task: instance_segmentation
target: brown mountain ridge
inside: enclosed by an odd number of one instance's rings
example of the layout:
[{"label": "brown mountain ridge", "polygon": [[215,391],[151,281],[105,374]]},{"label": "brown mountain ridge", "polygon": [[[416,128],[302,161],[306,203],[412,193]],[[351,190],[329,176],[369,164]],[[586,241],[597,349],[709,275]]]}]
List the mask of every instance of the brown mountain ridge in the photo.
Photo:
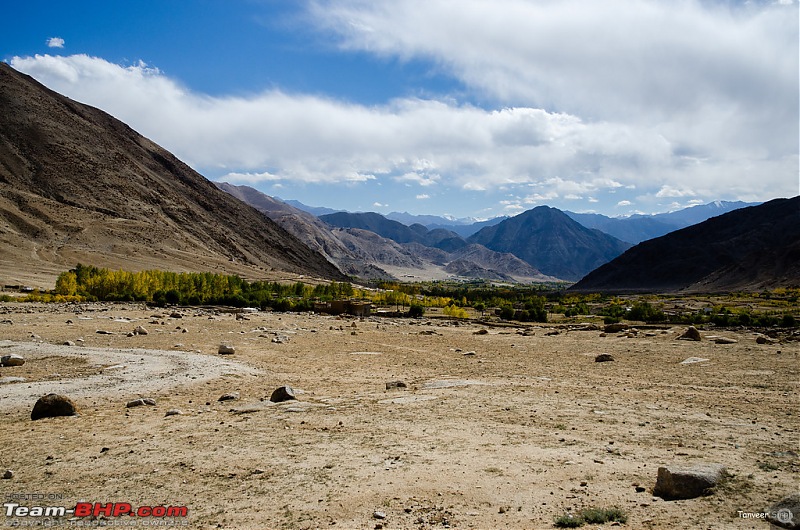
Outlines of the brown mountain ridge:
[{"label": "brown mountain ridge", "polygon": [[51,287],[56,275],[80,262],[106,267],[138,270],[150,268],[237,273],[245,277],[271,279],[301,275],[341,281],[347,279],[335,266],[255,209],[230,196],[162,148],[103,111],[71,100],[51,90],[0,62],[0,257],[0,282]]}]

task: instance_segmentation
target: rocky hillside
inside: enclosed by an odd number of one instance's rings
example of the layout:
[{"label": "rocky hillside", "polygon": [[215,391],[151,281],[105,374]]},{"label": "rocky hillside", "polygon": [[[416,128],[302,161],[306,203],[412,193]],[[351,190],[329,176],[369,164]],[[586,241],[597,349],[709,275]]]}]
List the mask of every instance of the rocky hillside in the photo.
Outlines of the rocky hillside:
[{"label": "rocky hillside", "polygon": [[575,281],[594,269],[618,256],[627,249],[630,245],[597,230],[585,228],[558,209],[545,206],[540,206],[503,221],[497,225],[486,227],[467,239],[471,243],[478,243],[494,251],[510,253],[523,260],[531,266],[545,274],[567,280]]},{"label": "rocky hillside", "polygon": [[234,272],[251,277],[277,277],[289,273],[341,280],[346,277],[332,264],[256,210],[220,190],[177,158],[108,114],[55,93],[4,63],[0,63],[0,245],[0,281],[31,283],[47,287],[57,273],[80,262],[115,268],[135,269],[204,270]]},{"label": "rocky hillside", "polygon": [[590,273],[571,289],[581,291],[628,292],[725,292],[735,290],[756,290],[800,285],[800,196],[790,199],[776,199],[760,205],[736,210],[703,222],[639,244],[609,263]]}]

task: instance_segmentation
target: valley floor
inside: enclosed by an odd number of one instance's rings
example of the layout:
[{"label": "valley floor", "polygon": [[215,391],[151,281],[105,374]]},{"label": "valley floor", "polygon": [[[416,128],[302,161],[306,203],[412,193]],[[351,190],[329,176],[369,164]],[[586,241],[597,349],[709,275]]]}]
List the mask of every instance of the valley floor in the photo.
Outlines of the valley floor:
[{"label": "valley floor", "polygon": [[[798,341],[757,345],[754,331],[704,331],[701,343],[676,340],[683,327],[641,330],[633,335],[571,330],[565,326],[489,327],[476,322],[343,317],[258,312],[238,321],[232,313],[180,308],[181,318],[170,317],[171,311],[132,305],[94,304],[66,306],[9,303],[0,308],[0,354],[17,353],[26,358],[24,366],[0,368],[0,381],[21,376],[25,381],[0,383],[0,471],[13,470],[13,478],[0,480],[4,504],[73,506],[78,502],[186,506],[189,514],[172,522],[194,528],[554,528],[554,517],[586,507],[619,507],[628,514],[628,528],[769,528],[765,522],[742,518],[738,512],[760,512],[798,488]],[[659,465],[723,463],[733,476],[711,496],[669,502],[651,495]],[[79,416],[30,421],[30,412],[37,398],[50,391],[70,396],[82,410]],[[271,391],[283,385],[294,387],[298,400],[270,404]],[[125,408],[128,401],[141,397],[155,398],[157,405]],[[221,342],[235,346],[235,355],[217,355]],[[735,344],[716,344],[709,334],[737,339]],[[614,362],[594,362],[598,353],[612,353]],[[238,400],[219,402],[219,396],[239,392]],[[139,324],[149,334],[127,336]],[[682,365],[690,356],[708,360]],[[393,380],[408,386],[386,390]],[[24,500],[34,494],[55,500]],[[1,525],[13,523],[4,512]],[[183,414],[164,416],[172,408]]]}]

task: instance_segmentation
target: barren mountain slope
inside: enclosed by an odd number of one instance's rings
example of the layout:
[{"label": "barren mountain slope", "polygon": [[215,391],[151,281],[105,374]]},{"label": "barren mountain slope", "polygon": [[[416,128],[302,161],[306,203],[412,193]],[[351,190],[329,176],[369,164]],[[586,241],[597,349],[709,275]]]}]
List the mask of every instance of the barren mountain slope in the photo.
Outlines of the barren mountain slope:
[{"label": "barren mountain slope", "polygon": [[340,270],[256,210],[226,194],[174,156],[104,112],[61,96],[0,62],[0,246],[0,281],[29,283],[45,287],[51,286],[56,274],[80,261],[106,267],[133,269],[205,270],[233,272],[250,277],[277,277],[297,274],[343,280]]},{"label": "barren mountain slope", "polygon": [[588,291],[641,292],[664,292],[677,291],[722,292],[738,290],[757,290],[800,285],[800,196],[789,199],[776,199],[760,205],[736,210],[703,222],[639,244],[609,263],[593,271],[574,286],[573,290]]}]

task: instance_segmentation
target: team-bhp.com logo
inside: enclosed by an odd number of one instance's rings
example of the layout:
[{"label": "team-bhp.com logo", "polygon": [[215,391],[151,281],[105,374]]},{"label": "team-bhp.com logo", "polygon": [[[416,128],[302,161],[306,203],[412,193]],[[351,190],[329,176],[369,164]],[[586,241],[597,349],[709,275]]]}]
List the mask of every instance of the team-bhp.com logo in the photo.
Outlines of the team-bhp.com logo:
[{"label": "team-bhp.com logo", "polygon": [[187,506],[142,506],[134,508],[130,503],[92,503],[80,502],[76,504],[75,508],[68,508],[61,506],[22,506],[18,503],[8,502],[3,504],[6,517],[61,517],[72,516],[77,518],[88,517],[121,517],[125,516],[136,517],[169,518],[188,517],[188,510]]}]

